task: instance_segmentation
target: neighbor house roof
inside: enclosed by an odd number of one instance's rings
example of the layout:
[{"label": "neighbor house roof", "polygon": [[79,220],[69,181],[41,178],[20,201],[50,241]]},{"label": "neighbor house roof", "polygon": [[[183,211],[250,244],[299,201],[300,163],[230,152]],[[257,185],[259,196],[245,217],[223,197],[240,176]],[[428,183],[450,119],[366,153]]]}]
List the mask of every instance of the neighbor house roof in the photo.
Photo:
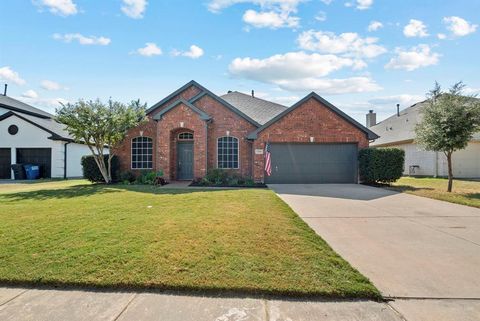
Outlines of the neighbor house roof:
[{"label": "neighbor house roof", "polygon": [[314,92],[312,92],[296,103],[271,119],[262,126],[258,128],[247,136],[248,139],[257,139],[258,133],[259,133],[273,124],[294,110],[300,106],[305,102],[310,99],[315,99],[341,117],[365,133],[370,140],[377,139],[378,135],[373,132],[369,129],[359,123],[339,109],[329,102],[324,99],[320,96]]},{"label": "neighbor house roof", "polygon": [[[375,146],[391,145],[412,142],[415,138],[415,125],[420,122],[422,118],[422,109],[428,105],[428,101],[427,100],[420,102],[400,111],[399,115],[395,114],[369,128],[381,137],[378,138],[370,145]],[[480,133],[475,133],[473,140],[480,140]]]},{"label": "neighbor house roof", "polygon": [[273,118],[287,109],[288,107],[282,105],[277,103],[254,97],[250,95],[235,91],[233,91],[221,96],[220,97],[247,115],[253,119],[260,124],[263,125]]},{"label": "neighbor house roof", "polygon": [[35,116],[42,118],[52,118],[53,115],[42,110],[37,108],[15,99],[8,96],[0,95],[0,107],[5,109]]},{"label": "neighbor house roof", "polygon": [[1,115],[0,116],[0,121],[1,121],[10,117],[15,116],[30,123],[35,126],[44,130],[52,135],[50,138],[56,140],[73,141],[73,139],[66,130],[66,126],[56,121],[53,115],[8,96],[0,96],[0,107],[10,111]]}]

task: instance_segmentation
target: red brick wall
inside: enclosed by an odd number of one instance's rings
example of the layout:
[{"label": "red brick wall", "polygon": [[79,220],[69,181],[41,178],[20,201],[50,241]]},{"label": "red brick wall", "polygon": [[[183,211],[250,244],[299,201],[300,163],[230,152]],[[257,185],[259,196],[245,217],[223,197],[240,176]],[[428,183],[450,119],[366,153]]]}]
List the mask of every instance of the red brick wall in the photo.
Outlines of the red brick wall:
[{"label": "red brick wall", "polygon": [[[115,154],[119,157],[120,163],[120,170],[123,171],[131,170],[131,141],[133,138],[141,136],[139,132],[143,131],[143,136],[146,137],[152,138],[153,142],[153,164],[155,164],[156,157],[156,122],[149,117],[147,117],[147,121],[141,125],[133,129],[129,130],[126,137],[124,141],[115,148],[113,149]],[[140,170],[134,170],[137,174]],[[154,171],[155,169],[155,165],[154,166]]]},{"label": "red brick wall", "polygon": [[[278,121],[259,133],[258,137],[253,146],[256,149],[263,149],[266,141],[273,142],[310,142],[310,137],[314,137],[314,143],[358,143],[359,148],[364,148],[368,147],[368,139],[365,133],[325,106],[315,99],[311,98]],[[264,155],[254,155],[254,180],[259,181],[264,181]]]},{"label": "red brick wall", "polygon": [[[175,152],[176,148],[177,134],[183,131],[189,131],[194,133],[194,163],[193,167],[194,174],[194,178],[200,178],[206,175],[206,134],[205,121],[201,120],[199,115],[190,108],[183,104],[179,104],[173,109],[164,114],[158,123],[157,140],[157,148],[156,169],[162,169],[166,178],[175,180],[176,170]],[[180,122],[184,122],[182,128]]]},{"label": "red brick wall", "polygon": [[242,175],[252,177],[252,172],[251,163],[252,157],[252,143],[245,138],[249,133],[256,129],[255,126],[214,99],[207,95],[195,102],[195,106],[202,110],[214,119],[208,125],[208,168],[217,168],[217,139],[227,135],[228,130],[231,136],[238,138],[239,142],[239,168],[237,171]]}]

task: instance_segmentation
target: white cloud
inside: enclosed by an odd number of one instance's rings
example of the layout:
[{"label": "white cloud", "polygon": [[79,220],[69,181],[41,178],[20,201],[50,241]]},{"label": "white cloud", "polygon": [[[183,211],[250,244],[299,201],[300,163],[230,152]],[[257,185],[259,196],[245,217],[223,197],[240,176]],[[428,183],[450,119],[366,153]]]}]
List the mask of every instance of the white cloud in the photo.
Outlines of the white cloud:
[{"label": "white cloud", "polygon": [[143,18],[146,9],[147,3],[148,5],[147,0],[123,0],[123,6],[121,7],[121,11],[126,15],[131,18],[135,19],[139,19]]},{"label": "white cloud", "polygon": [[162,54],[162,50],[154,43],[149,42],[145,44],[145,47],[140,48],[136,50],[136,53],[143,56],[149,57]]},{"label": "white cloud", "polygon": [[74,15],[78,13],[78,11],[75,3],[71,0],[41,0],[38,2],[34,2],[37,4],[42,7],[46,7],[51,13],[56,15],[65,16]]},{"label": "white cloud", "polygon": [[367,29],[368,31],[373,32],[371,31],[376,31],[382,28],[383,28],[383,24],[381,22],[377,21],[371,21]]},{"label": "white cloud", "polygon": [[409,24],[405,25],[403,32],[406,37],[427,37],[428,35],[427,28],[425,24],[422,21],[414,19],[410,19]]},{"label": "white cloud", "polygon": [[261,11],[249,10],[245,11],[243,18],[244,22],[258,28],[270,28],[274,29],[282,27],[286,27],[295,28],[299,26],[300,18],[291,14],[297,13],[297,8],[300,3],[308,1],[309,0],[211,0],[208,4],[209,10],[217,13],[226,8],[241,3],[248,3],[259,6],[262,10]]},{"label": "white cloud", "polygon": [[443,40],[447,38],[447,36],[446,35],[442,33],[438,33],[437,36],[438,39]]},{"label": "white cloud", "polygon": [[249,3],[260,6],[268,9],[277,8],[283,11],[295,12],[299,4],[308,0],[211,0],[208,4],[208,9],[213,12],[219,12],[224,9],[234,5],[242,3]]},{"label": "white cloud", "polygon": [[334,0],[319,0],[322,2],[327,5],[331,4],[333,1]]},{"label": "white cloud", "polygon": [[373,0],[356,0],[356,7],[357,9],[362,10],[369,9],[373,4]]},{"label": "white cloud", "polygon": [[306,78],[298,80],[281,80],[276,83],[279,87],[286,90],[302,92],[307,91],[315,91],[321,94],[340,94],[355,93],[374,92],[383,89],[370,78],[366,77],[349,77],[351,78],[337,79],[315,78]]},{"label": "white cloud", "polygon": [[29,98],[33,98],[31,99],[38,98],[38,96],[37,92],[34,92],[36,91],[29,89],[31,90],[28,90],[22,94],[22,97]]},{"label": "white cloud", "polygon": [[381,88],[373,81],[366,77],[355,77],[343,79],[332,79],[320,78],[340,69],[345,68],[350,68],[355,69],[358,63],[356,59],[340,57],[333,55],[308,54],[304,52],[290,52],[288,53],[275,55],[264,59],[246,58],[237,58],[233,60],[229,66],[229,71],[232,76],[276,85],[280,88],[285,90],[303,92],[313,90],[318,91],[324,94],[338,94],[338,93],[375,91]]},{"label": "white cloud", "polygon": [[322,11],[319,11],[315,17],[315,18],[317,21],[321,21],[322,22],[327,20],[327,16],[326,12]]},{"label": "white cloud", "polygon": [[440,54],[433,52],[429,46],[425,44],[421,44],[408,50],[404,50],[400,48],[396,48],[396,56],[392,58],[385,66],[385,68],[390,69],[403,69],[408,71],[412,71],[418,68],[437,64],[439,60]]},{"label": "white cloud", "polygon": [[5,81],[14,83],[18,85],[23,85],[27,82],[25,80],[21,78],[19,74],[8,66],[5,66],[0,68],[0,79],[4,80]]},{"label": "white cloud", "polygon": [[299,45],[302,49],[324,53],[339,54],[343,54],[360,57],[372,58],[387,52],[386,48],[377,44],[378,39],[372,37],[362,38],[356,33],[343,33],[339,35],[329,32],[309,30],[300,34],[297,40]]},{"label": "white cloud", "polygon": [[44,98],[37,96],[38,97],[29,98],[31,97],[26,97],[22,95],[22,96],[18,97],[14,97],[14,98],[41,109],[43,109],[48,112],[53,113],[55,112],[55,109],[61,107],[61,104],[65,104],[69,102],[69,101],[63,98],[58,97],[56,98]]},{"label": "white cloud", "polygon": [[453,35],[461,37],[461,36],[465,36],[476,31],[478,25],[472,24],[462,18],[455,16],[452,16],[448,17],[444,17],[443,20],[444,24],[446,24],[448,30],[453,33]]},{"label": "white cloud", "polygon": [[425,100],[425,96],[417,95],[403,94],[398,95],[384,96],[374,98],[369,100],[368,102],[373,105],[377,107],[384,107],[382,106],[391,107],[396,106],[397,103],[404,107],[407,107],[419,102]]},{"label": "white cloud", "polygon": [[41,83],[41,87],[46,90],[51,91],[66,89],[65,87],[64,87],[60,84],[54,81],[48,80],[42,80]]},{"label": "white cloud", "polygon": [[204,55],[204,50],[201,48],[195,45],[191,45],[189,50],[187,51],[183,51],[173,50],[172,53],[173,56],[183,56],[188,57],[194,59],[196,59]]},{"label": "white cloud", "polygon": [[463,93],[467,95],[479,95],[480,93],[480,88],[478,88],[466,87],[465,89],[464,87]]},{"label": "white cloud", "polygon": [[250,58],[250,57],[234,59],[229,66],[229,70],[231,74],[238,77],[257,80],[267,82],[274,82],[281,79],[298,79],[310,77],[320,77],[325,76],[334,71],[347,67],[355,67],[355,60],[348,58],[344,58],[333,55],[321,55],[316,53],[310,54],[303,52],[290,52],[285,54],[279,54],[263,59]]},{"label": "white cloud", "polygon": [[285,27],[294,28],[299,26],[299,17],[289,16],[288,13],[282,12],[269,11],[263,12],[258,12],[254,10],[247,10],[243,16],[243,21],[248,24],[256,28],[268,28],[275,29]]},{"label": "white cloud", "polygon": [[82,45],[100,45],[105,46],[110,44],[112,39],[101,36],[102,37],[92,36],[85,36],[78,33],[74,33],[64,34],[55,33],[53,36],[54,39],[68,43],[75,41]]}]

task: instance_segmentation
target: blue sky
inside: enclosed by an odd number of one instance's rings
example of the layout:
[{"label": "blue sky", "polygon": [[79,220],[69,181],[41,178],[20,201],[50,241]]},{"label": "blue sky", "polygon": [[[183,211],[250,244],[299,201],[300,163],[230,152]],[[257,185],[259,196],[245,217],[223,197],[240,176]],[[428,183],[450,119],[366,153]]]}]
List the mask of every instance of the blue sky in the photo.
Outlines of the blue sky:
[{"label": "blue sky", "polygon": [[53,113],[58,101],[74,102],[78,99],[110,98],[126,102],[139,98],[151,105],[193,78],[219,95],[234,90],[249,92],[254,89],[259,97],[290,105],[313,90],[363,123],[366,111],[374,108],[381,119],[393,113],[397,102],[405,107],[423,98],[436,79],[445,87],[461,80],[467,84],[469,93],[480,92],[480,32],[479,23],[480,1],[462,0],[453,1],[307,0],[208,0],[201,1],[173,0],[156,1],[149,0],[3,0],[0,15],[0,82],[9,84],[9,94]]}]

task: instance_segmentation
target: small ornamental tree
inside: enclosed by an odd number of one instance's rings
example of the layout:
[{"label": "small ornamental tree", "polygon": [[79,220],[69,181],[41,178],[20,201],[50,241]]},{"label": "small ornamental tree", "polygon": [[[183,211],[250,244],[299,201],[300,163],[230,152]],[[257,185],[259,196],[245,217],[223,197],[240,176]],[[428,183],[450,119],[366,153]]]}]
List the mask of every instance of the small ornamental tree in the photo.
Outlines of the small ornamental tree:
[{"label": "small ornamental tree", "polygon": [[98,99],[88,101],[80,100],[73,104],[62,104],[62,107],[56,110],[56,120],[66,125],[66,129],[75,141],[87,144],[106,184],[112,183],[112,160],[114,153],[111,148],[108,156],[103,154],[105,147],[114,147],[124,139],[129,129],[137,126],[145,120],[145,114],[146,104],[141,104],[139,100],[133,101],[128,105],[118,102],[110,100],[105,104]]},{"label": "small ornamental tree", "polygon": [[462,82],[458,82],[450,88],[447,92],[443,92],[439,84],[435,82],[435,87],[428,95],[428,105],[424,108],[422,121],[418,123],[415,129],[416,133],[416,141],[427,150],[434,151],[443,152],[447,158],[448,168],[448,192],[452,191],[453,178],[452,163],[452,154],[456,151],[466,148],[474,133],[480,130],[480,102],[473,96],[463,95],[463,90],[465,86]]}]

